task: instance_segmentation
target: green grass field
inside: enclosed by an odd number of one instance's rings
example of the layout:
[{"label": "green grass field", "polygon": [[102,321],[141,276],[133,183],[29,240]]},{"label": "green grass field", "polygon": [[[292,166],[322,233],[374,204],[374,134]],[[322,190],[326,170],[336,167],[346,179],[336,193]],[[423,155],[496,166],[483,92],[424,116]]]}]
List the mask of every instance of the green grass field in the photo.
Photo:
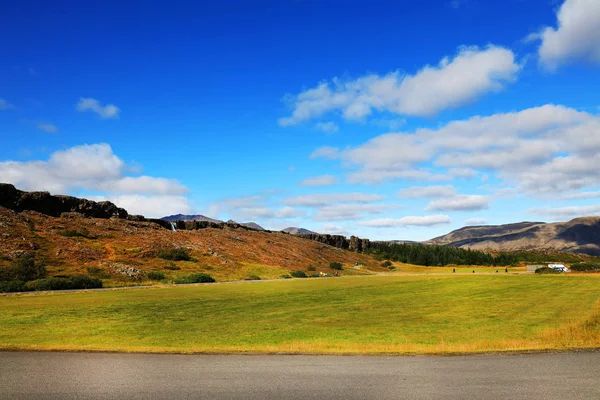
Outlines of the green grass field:
[{"label": "green grass field", "polygon": [[0,297],[0,349],[125,351],[130,352],[308,353],[347,354],[436,354],[473,352],[543,350],[600,347],[600,276],[475,275],[386,276],[282,281],[90,292],[32,294]]}]

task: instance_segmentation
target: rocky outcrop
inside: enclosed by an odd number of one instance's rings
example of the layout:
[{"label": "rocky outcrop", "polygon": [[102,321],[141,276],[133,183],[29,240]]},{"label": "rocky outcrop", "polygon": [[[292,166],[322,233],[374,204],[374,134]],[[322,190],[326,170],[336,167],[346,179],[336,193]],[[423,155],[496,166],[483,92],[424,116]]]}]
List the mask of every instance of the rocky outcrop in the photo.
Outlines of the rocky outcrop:
[{"label": "rocky outcrop", "polygon": [[337,248],[344,249],[357,252],[361,252],[365,250],[369,247],[369,239],[363,239],[353,236],[351,236],[350,240],[344,236],[340,235],[318,234],[297,234],[296,236],[307,239],[312,240],[332,246]]},{"label": "rocky outcrop", "polygon": [[49,216],[58,217],[63,213],[76,212],[92,218],[119,218],[124,219],[128,217],[127,211],[108,201],[97,202],[70,196],[58,195],[52,195],[48,192],[26,192],[16,189],[12,184],[0,184],[0,206],[19,212],[24,211],[35,211]]},{"label": "rocky outcrop", "polygon": [[368,248],[370,243],[368,239],[362,239],[358,237],[354,236],[351,236],[349,243],[349,250],[352,251],[358,252],[362,252]]}]

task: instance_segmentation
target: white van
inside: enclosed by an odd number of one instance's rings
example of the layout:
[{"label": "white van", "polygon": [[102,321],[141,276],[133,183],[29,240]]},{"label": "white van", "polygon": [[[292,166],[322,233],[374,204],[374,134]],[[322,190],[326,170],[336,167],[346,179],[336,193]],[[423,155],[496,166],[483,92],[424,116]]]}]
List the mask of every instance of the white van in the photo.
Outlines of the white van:
[{"label": "white van", "polygon": [[565,265],[561,264],[550,264],[549,263],[548,268],[552,268],[551,269],[563,272],[569,272],[569,270]]}]

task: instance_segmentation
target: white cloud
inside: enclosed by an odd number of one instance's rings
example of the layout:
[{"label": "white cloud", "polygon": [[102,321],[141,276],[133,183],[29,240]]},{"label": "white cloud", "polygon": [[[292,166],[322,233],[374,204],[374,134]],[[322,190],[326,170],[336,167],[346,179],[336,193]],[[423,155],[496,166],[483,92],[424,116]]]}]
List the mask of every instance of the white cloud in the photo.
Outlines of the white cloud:
[{"label": "white cloud", "polygon": [[548,217],[554,220],[564,221],[579,217],[596,215],[600,215],[600,205],[590,205],[588,206],[574,206],[555,208],[550,207],[532,208],[526,211],[529,213],[544,217]]},{"label": "white cloud", "polygon": [[165,196],[127,195],[112,196],[97,196],[90,198],[97,201],[107,200],[112,202],[118,206],[125,209],[131,214],[136,214],[143,215],[148,218],[160,218],[167,215],[180,214],[192,214],[192,209],[187,198],[183,196]]},{"label": "white cloud", "polygon": [[6,100],[4,98],[0,98],[0,110],[5,110],[14,108],[15,107]]},{"label": "white cloud", "polygon": [[39,129],[46,132],[51,133],[56,133],[58,129],[57,128],[55,125],[47,123],[39,123],[35,126]]},{"label": "white cloud", "polygon": [[333,122],[319,122],[315,124],[315,128],[323,132],[328,133],[335,133],[339,131],[339,126]]},{"label": "white cloud", "polygon": [[408,216],[398,219],[393,219],[389,218],[385,219],[379,219],[368,221],[358,223],[364,226],[379,228],[401,227],[412,226],[431,226],[451,223],[451,219],[447,215],[443,215],[418,216]]},{"label": "white cloud", "polygon": [[397,179],[427,181],[450,181],[458,177],[470,177],[477,174],[492,176],[503,181],[506,186],[516,187],[521,193],[538,196],[578,190],[600,185],[600,177],[595,168],[600,160],[600,116],[557,105],[545,105],[520,111],[484,116],[475,116],[465,120],[452,121],[436,129],[420,129],[410,132],[391,133],[377,136],[360,145],[342,150],[329,148],[316,150],[313,155],[338,159],[342,167],[350,170],[347,176],[348,183],[364,183],[373,184]]},{"label": "white cloud", "polygon": [[317,211],[313,216],[313,219],[319,221],[329,221],[352,220],[362,219],[366,214],[379,214],[385,211],[399,208],[401,205],[389,204],[336,204],[334,205],[330,205],[319,207]]},{"label": "white cloud", "polygon": [[514,54],[506,48],[495,46],[489,46],[484,49],[473,47],[460,47],[454,58],[445,57],[435,66],[426,66],[413,75],[403,74],[398,71],[382,76],[374,74],[364,76],[352,81],[344,81],[335,77],[331,83],[324,81],[314,88],[306,90],[296,96],[286,95],[286,100],[292,107],[292,116],[278,120],[281,126],[287,126],[296,124],[316,118],[333,111],[339,111],[346,120],[361,120],[372,114],[374,110],[412,116],[429,116],[446,109],[451,109],[473,101],[486,93],[503,89],[505,83],[514,81],[521,67],[516,63]]},{"label": "white cloud", "polygon": [[297,218],[305,215],[305,211],[292,208],[292,207],[273,208],[267,207],[244,207],[236,209],[232,211],[235,219],[240,221],[257,220],[284,219]]},{"label": "white cloud", "polygon": [[439,199],[433,201],[426,207],[426,211],[470,211],[486,209],[489,207],[489,199],[487,196],[475,195],[457,195],[452,197]]},{"label": "white cloud", "polygon": [[334,185],[338,183],[338,179],[331,175],[321,175],[323,176],[311,177],[306,179],[300,182],[298,185],[303,186],[329,186]]},{"label": "white cloud", "polygon": [[469,218],[471,219],[467,219],[464,224],[466,226],[476,226],[483,225],[487,224],[487,221],[485,219],[481,218]]},{"label": "white cloud", "polygon": [[450,197],[456,195],[456,189],[451,185],[447,185],[443,186],[414,186],[401,190],[398,197],[405,198],[431,198]]},{"label": "white cloud", "polygon": [[127,166],[124,161],[114,154],[109,144],[95,144],[89,145],[76,146],[66,150],[53,153],[47,161],[36,161],[22,162],[8,161],[0,162],[0,181],[11,183],[23,190],[45,190],[59,194],[82,189],[128,194],[161,194],[166,195],[181,194],[187,191],[186,187],[173,180],[146,176],[130,177],[124,175]]},{"label": "white cloud", "polygon": [[337,235],[348,236],[350,235],[346,228],[333,224],[325,224],[320,230],[319,228],[319,232],[332,235]]},{"label": "white cloud", "polygon": [[320,194],[302,195],[290,198],[284,199],[283,202],[288,205],[293,206],[297,206],[314,207],[331,205],[337,203],[367,203],[382,200],[386,197],[385,196],[373,194],[357,193],[337,193],[333,194]]},{"label": "white cloud", "polygon": [[570,200],[577,199],[587,199],[596,198],[600,197],[600,191],[590,191],[586,192],[581,192],[566,194],[562,195],[561,198],[564,199]]},{"label": "white cloud", "polygon": [[91,98],[80,98],[76,106],[77,111],[82,112],[88,111],[92,111],[98,114],[101,118],[105,119],[112,118],[117,118],[119,114],[120,110],[116,105],[110,104],[103,106],[101,104],[98,100]]},{"label": "white cloud", "polygon": [[316,150],[311,153],[310,158],[314,159],[315,158],[325,158],[334,159],[338,158],[339,153],[339,149],[332,147],[325,146],[323,147],[317,148]]},{"label": "white cloud", "polygon": [[540,32],[530,35],[528,39],[541,39],[539,50],[540,62],[549,69],[556,69],[559,65],[579,61],[584,61],[600,65],[600,0],[566,0],[559,9],[557,13],[557,28],[547,27]]}]

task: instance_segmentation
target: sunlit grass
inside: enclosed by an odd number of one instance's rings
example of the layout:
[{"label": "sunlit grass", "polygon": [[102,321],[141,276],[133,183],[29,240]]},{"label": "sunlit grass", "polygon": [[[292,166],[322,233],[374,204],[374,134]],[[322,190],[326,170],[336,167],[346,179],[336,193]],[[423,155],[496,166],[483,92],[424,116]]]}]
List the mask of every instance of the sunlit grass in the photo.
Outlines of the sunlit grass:
[{"label": "sunlit grass", "polygon": [[505,274],[491,275],[450,275],[357,277],[160,288],[82,293],[28,295],[0,297],[0,349],[80,350],[142,352],[299,353],[342,354],[383,354],[406,353],[426,354],[526,350],[543,350],[600,347],[600,276],[546,276]]}]

